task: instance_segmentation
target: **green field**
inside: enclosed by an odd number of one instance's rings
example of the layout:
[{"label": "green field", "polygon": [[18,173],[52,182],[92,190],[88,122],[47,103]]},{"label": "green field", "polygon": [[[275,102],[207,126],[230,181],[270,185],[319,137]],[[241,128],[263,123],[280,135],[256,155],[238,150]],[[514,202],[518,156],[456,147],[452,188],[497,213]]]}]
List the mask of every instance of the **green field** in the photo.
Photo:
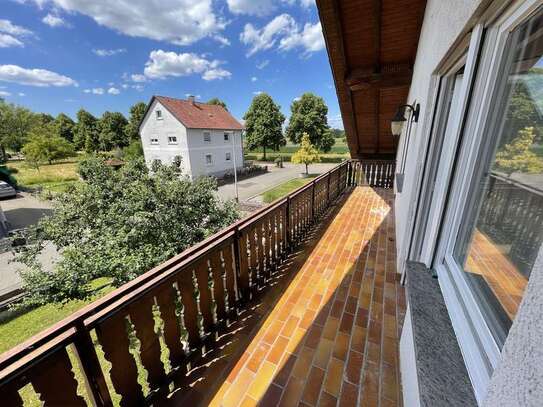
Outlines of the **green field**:
[{"label": "green field", "polygon": [[266,192],[262,195],[263,202],[268,203],[272,202],[276,200],[285,196],[296,189],[308,183],[318,175],[314,174],[310,174],[308,178],[297,178],[290,180],[271,189]]},{"label": "green field", "polygon": [[49,165],[42,165],[37,169],[29,166],[23,161],[8,161],[7,167],[18,171],[13,174],[20,186],[31,188],[42,188],[50,191],[57,192],[63,191],[70,185],[80,181],[77,172],[77,158],[72,159]]},{"label": "green field", "polygon": [[[347,145],[343,139],[335,139],[335,144],[330,151],[331,152],[321,154],[321,161],[325,163],[337,163],[350,158],[349,150]],[[298,150],[299,146],[289,142],[277,152],[268,150],[266,156],[266,162],[273,162],[277,157],[282,156],[284,162],[290,162],[291,155]],[[246,150],[245,159],[250,160],[263,161],[263,154],[262,149],[256,149],[254,150]]]}]

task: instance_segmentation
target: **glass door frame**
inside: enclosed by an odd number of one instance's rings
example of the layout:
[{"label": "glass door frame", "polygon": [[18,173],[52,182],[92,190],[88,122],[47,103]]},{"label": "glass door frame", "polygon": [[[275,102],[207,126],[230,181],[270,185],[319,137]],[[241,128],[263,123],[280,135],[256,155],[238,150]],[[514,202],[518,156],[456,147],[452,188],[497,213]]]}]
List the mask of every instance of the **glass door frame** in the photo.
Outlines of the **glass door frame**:
[{"label": "glass door frame", "polygon": [[457,157],[456,170],[451,179],[448,201],[448,205],[442,219],[441,230],[432,266],[436,270],[441,288],[475,393],[478,402],[482,403],[493,371],[499,362],[501,350],[494,338],[464,275],[463,268],[454,258],[454,250],[460,228],[468,211],[471,194],[482,172],[478,167],[478,157],[494,146],[483,139],[487,127],[492,121],[492,101],[496,94],[499,76],[503,69],[504,63],[506,42],[511,32],[528,18],[541,4],[538,0],[517,1],[502,15],[489,17],[486,23],[482,22],[476,27],[479,35],[485,34],[484,43],[481,50],[480,65],[474,85],[470,109],[463,132],[471,137],[464,137]]}]

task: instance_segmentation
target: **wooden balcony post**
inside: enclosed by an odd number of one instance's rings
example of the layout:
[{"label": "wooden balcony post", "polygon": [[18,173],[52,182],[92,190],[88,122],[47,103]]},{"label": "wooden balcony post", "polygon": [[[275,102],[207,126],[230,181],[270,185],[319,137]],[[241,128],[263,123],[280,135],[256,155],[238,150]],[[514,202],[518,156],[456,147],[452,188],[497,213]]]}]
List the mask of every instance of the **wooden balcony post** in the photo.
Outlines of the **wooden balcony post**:
[{"label": "wooden balcony post", "polygon": [[83,324],[83,321],[79,321],[76,326],[77,334],[74,343],[80,363],[87,380],[89,393],[93,397],[95,405],[101,407],[112,406],[112,401],[107,386],[103,372],[98,359],[90,333]]},{"label": "wooden balcony post", "polygon": [[314,211],[315,203],[315,181],[312,181],[312,187],[311,206],[311,214],[312,224],[315,220],[315,209]]},{"label": "wooden balcony post", "polygon": [[291,200],[290,196],[287,197],[286,206],[286,215],[285,219],[286,231],[286,251],[289,252],[291,251],[291,240],[290,219],[290,200]]}]

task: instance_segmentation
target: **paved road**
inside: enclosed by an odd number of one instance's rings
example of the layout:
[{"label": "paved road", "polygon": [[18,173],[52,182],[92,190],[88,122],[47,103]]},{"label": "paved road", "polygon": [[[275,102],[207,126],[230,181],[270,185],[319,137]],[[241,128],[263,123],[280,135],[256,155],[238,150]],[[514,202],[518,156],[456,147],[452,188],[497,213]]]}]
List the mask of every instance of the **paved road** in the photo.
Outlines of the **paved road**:
[{"label": "paved road", "polygon": [[[291,179],[298,177],[300,173],[304,171],[303,165],[297,165],[289,163],[284,163],[284,168],[278,168],[271,164],[267,163],[261,165],[268,165],[269,172],[265,174],[260,175],[238,182],[239,197],[240,201],[246,201],[253,197],[257,196],[270,189]],[[234,184],[232,183],[219,187],[219,195],[224,199],[231,199],[235,198],[235,193]],[[309,172],[315,174],[320,174],[329,170],[338,165],[334,163],[329,164],[314,164],[309,167]]]},{"label": "paved road", "polygon": [[[24,228],[35,223],[44,216],[51,214],[51,206],[49,202],[39,200],[28,194],[23,192],[18,194],[17,198],[0,200],[0,204],[11,227],[10,230]],[[25,266],[19,263],[15,263],[11,262],[14,256],[11,252],[0,253],[0,296],[17,289],[22,285],[18,271]],[[44,252],[39,256],[45,269],[52,269],[53,265],[53,259],[57,257],[54,245],[46,246]]]}]

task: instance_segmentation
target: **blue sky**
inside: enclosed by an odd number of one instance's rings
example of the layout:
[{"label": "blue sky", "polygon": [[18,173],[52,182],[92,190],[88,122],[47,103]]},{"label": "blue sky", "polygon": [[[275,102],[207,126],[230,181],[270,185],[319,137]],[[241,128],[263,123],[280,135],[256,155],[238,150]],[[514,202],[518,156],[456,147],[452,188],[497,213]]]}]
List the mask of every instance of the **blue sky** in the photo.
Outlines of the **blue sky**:
[{"label": "blue sky", "polygon": [[215,96],[225,100],[231,112],[238,118],[242,117],[255,94],[262,91],[270,93],[288,118],[292,101],[307,90],[323,96],[329,108],[329,123],[334,127],[342,127],[337,100],[314,0],[19,0],[0,0],[0,96],[11,102],[54,115],[64,112],[72,116],[82,107],[99,116],[106,110],[127,112],[132,103],[149,100],[153,94],[185,98],[187,94],[194,94],[203,102]]}]

